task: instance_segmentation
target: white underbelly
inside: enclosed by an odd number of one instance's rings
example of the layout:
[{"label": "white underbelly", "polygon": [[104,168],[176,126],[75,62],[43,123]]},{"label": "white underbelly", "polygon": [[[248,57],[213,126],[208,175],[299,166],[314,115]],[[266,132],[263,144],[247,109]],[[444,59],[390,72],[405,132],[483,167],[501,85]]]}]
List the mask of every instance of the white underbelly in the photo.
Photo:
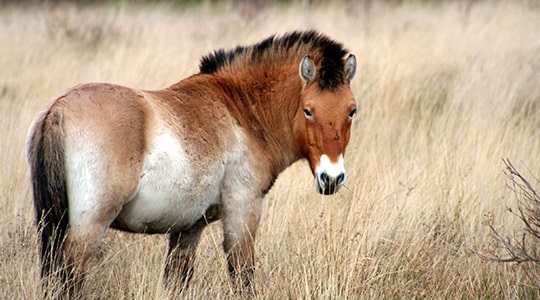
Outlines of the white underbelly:
[{"label": "white underbelly", "polygon": [[212,162],[208,161],[192,161],[188,156],[178,141],[168,134],[162,134],[155,139],[146,156],[138,191],[134,197],[124,206],[114,223],[116,228],[137,232],[165,233],[165,232],[182,230],[190,227],[203,216],[209,206],[220,202],[220,191],[225,169],[223,162],[219,161]]}]

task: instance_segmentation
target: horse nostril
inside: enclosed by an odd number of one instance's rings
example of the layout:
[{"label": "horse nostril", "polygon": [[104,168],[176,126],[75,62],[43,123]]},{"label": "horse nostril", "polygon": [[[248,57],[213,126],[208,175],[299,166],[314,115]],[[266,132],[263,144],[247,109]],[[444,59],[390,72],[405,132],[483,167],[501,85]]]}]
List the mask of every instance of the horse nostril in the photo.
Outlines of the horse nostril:
[{"label": "horse nostril", "polygon": [[324,172],[320,174],[320,182],[322,186],[327,186],[330,180],[329,181],[329,177],[327,173]]},{"label": "horse nostril", "polygon": [[341,173],[341,175],[340,173],[336,179],[337,185],[340,186],[344,184],[345,180],[345,173]]}]

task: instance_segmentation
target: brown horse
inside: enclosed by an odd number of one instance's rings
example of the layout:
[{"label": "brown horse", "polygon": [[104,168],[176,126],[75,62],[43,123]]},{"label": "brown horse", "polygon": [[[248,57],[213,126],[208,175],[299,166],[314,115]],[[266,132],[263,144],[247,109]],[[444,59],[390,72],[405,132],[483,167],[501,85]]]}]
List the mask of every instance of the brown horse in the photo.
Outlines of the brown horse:
[{"label": "brown horse", "polygon": [[352,119],[357,109],[350,85],[356,69],[356,59],[344,49],[342,45],[315,31],[289,33],[280,37],[272,36],[252,46],[236,48],[230,51],[219,50],[201,59],[200,72],[163,90],[149,91],[102,83],[76,86],[55,100],[36,117],[30,129],[27,148],[37,220],[41,230],[42,277],[47,278],[54,273],[65,281],[80,282],[85,263],[99,244],[108,227],[139,233],[170,233],[169,248],[165,270],[166,276],[177,276],[182,285],[186,285],[193,273],[193,257],[202,231],[208,223],[221,219],[224,233],[224,246],[231,276],[248,286],[252,277],[254,262],[254,242],[261,214],[262,201],[279,174],[296,160],[307,158],[314,176],[316,191],[326,195],[333,194],[344,184],[346,177],[343,158],[349,139]]}]

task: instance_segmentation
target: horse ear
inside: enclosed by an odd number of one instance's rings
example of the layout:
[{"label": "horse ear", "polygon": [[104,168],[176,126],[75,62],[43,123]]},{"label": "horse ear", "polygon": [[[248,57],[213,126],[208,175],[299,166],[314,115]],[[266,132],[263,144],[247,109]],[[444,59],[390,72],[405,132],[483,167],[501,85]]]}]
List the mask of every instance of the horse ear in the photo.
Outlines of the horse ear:
[{"label": "horse ear", "polygon": [[356,59],[354,55],[352,54],[350,54],[346,60],[345,65],[346,80],[349,82],[353,79],[356,73]]},{"label": "horse ear", "polygon": [[313,62],[307,54],[302,60],[299,66],[299,74],[301,78],[304,82],[304,84],[307,84],[311,82],[315,79],[316,75],[316,68]]}]

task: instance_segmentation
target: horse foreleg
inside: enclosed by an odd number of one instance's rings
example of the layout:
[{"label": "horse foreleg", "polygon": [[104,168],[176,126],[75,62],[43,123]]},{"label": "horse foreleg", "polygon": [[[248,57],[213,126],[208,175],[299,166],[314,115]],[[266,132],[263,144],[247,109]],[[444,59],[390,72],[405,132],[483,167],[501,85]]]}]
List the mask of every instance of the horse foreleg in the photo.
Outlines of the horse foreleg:
[{"label": "horse foreleg", "polygon": [[183,231],[171,233],[169,239],[169,248],[166,261],[165,270],[165,282],[167,286],[174,289],[172,285],[177,282],[180,284],[176,288],[181,289],[186,288],[193,274],[195,252],[200,239],[201,234],[207,223],[200,219],[191,229]]},{"label": "horse foreleg", "polygon": [[253,201],[251,207],[248,211],[244,211],[230,214],[225,216],[223,221],[224,231],[224,250],[227,255],[229,273],[233,283],[237,287],[241,286],[246,287],[250,286],[253,278],[254,270],[254,244],[260,218],[260,206],[258,201]]}]

